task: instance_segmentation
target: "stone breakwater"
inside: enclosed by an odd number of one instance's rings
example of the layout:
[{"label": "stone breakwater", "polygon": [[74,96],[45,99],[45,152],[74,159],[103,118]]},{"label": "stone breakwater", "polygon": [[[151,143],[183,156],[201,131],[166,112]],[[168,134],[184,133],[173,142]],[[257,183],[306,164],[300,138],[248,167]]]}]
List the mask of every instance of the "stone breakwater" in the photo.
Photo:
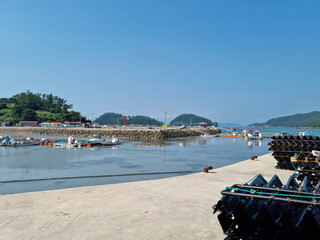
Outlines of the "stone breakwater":
[{"label": "stone breakwater", "polygon": [[19,134],[51,136],[57,136],[70,137],[68,136],[88,138],[94,135],[101,134],[105,138],[117,138],[129,140],[157,140],[175,138],[186,137],[199,136],[203,134],[209,134],[211,135],[220,133],[220,130],[217,128],[198,128],[198,127],[186,129],[178,129],[174,128],[164,129],[154,129],[132,128],[111,129],[105,128],[56,128],[34,127],[1,127],[0,132],[3,134]]}]

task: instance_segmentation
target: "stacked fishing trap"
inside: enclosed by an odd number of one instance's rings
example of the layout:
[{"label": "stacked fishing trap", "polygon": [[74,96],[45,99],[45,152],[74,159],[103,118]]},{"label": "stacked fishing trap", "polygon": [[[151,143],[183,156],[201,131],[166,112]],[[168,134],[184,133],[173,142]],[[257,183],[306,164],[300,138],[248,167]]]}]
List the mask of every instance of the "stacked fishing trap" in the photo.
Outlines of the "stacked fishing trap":
[{"label": "stacked fishing trap", "polygon": [[270,146],[270,150],[274,151],[273,155],[278,161],[277,167],[284,169],[293,169],[295,170],[288,180],[283,184],[276,174],[269,182],[264,179],[262,175],[257,175],[250,181],[244,184],[236,184],[227,188],[221,192],[223,196],[213,208],[215,213],[219,212],[218,219],[222,228],[223,232],[227,235],[226,239],[300,239],[316,239],[320,232],[320,169],[319,165],[320,147],[320,138],[307,136],[278,136],[271,139]]},{"label": "stacked fishing trap", "polygon": [[[273,136],[269,144],[269,151],[273,151],[272,155],[277,161],[277,167],[281,169],[289,169],[300,168],[304,170],[309,170],[313,171],[316,170],[320,170],[320,167],[318,163],[316,158],[315,151],[320,151],[320,137],[316,136]],[[296,162],[293,166],[292,162]]]}]

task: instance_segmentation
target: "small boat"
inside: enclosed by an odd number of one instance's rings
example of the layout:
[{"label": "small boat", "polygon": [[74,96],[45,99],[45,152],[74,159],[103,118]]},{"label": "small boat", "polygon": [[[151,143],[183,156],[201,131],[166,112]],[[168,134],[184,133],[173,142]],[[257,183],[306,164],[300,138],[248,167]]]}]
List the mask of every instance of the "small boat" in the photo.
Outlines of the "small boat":
[{"label": "small boat", "polygon": [[99,135],[94,135],[93,138],[89,139],[88,142],[94,144],[98,144],[102,143],[107,142],[106,139],[101,138],[102,135],[98,134]]},{"label": "small boat", "polygon": [[205,134],[207,133],[200,135],[200,137],[216,137],[219,135],[217,134],[213,134],[215,135]]},{"label": "small boat", "polygon": [[81,146],[81,145],[75,138],[71,137],[69,137],[68,140],[68,142],[58,142],[54,143],[54,146],[60,148],[80,148]]},{"label": "small boat", "polygon": [[17,147],[34,146],[39,145],[39,141],[36,141],[32,138],[28,138],[25,140],[16,140],[11,138],[7,136],[6,136],[4,140],[0,143],[0,146]]},{"label": "small boat", "polygon": [[260,135],[262,134],[260,133],[257,135],[253,135],[249,133],[249,135],[248,133],[245,137],[245,140],[261,140],[264,138]]},{"label": "small boat", "polygon": [[120,139],[114,138],[113,137],[111,141],[109,141],[105,140],[107,139],[103,139],[102,140],[101,135],[94,135],[93,138],[88,140],[88,143],[91,144],[95,145],[110,146],[120,145],[121,144],[119,140]]},{"label": "small boat", "polygon": [[31,140],[33,141],[27,140],[23,140],[19,141],[15,141],[17,142],[12,144],[14,145],[12,146],[16,147],[31,146],[36,146],[40,144],[39,141],[35,141]]},{"label": "small boat", "polygon": [[119,140],[120,139],[114,138],[113,137],[111,141],[107,141],[99,143],[100,145],[105,146],[116,146],[122,144]]}]

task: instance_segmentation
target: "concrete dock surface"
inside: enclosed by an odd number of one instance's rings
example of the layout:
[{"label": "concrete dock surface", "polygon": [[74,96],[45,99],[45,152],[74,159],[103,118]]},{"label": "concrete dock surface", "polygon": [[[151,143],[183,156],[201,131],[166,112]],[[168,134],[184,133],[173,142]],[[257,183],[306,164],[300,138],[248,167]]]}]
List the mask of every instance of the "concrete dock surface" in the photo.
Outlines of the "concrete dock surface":
[{"label": "concrete dock surface", "polygon": [[212,215],[212,206],[221,198],[220,191],[236,183],[245,183],[260,172],[268,182],[275,173],[279,176],[282,181],[286,182],[292,171],[275,169],[276,161],[270,153],[255,160],[248,160],[213,170],[209,173],[199,173],[162,179],[67,189],[7,195],[0,195],[0,239],[42,239],[137,239],[141,240],[146,239],[222,239],[226,237],[223,233],[217,218],[217,214]]}]

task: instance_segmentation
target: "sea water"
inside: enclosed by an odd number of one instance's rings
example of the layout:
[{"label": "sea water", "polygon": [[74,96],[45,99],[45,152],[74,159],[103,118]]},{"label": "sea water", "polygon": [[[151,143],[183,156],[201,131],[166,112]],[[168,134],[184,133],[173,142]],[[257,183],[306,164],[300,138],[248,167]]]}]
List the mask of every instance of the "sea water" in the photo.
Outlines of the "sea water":
[{"label": "sea water", "polygon": [[[204,166],[209,165],[217,168],[248,159],[254,155],[268,154],[268,143],[271,139],[264,139],[260,141],[246,141],[242,138],[193,137],[166,141],[150,142],[133,141],[124,143],[117,147],[99,147],[72,149],[62,149],[48,146],[12,147],[0,147],[0,194],[5,194],[47,190],[105,184],[154,179],[179,175],[179,173],[171,174],[167,172],[189,171],[193,173],[202,171]],[[307,130],[315,135],[319,135],[320,130]],[[271,129],[265,130],[259,129],[263,132],[279,131],[279,129]],[[158,174],[144,175],[144,173],[167,173],[169,174]],[[93,177],[102,175],[113,175],[108,177]],[[286,129],[287,132],[296,132],[301,130],[290,130]],[[38,180],[51,178],[57,178],[53,180]],[[81,178],[65,179],[71,177],[85,177]],[[37,180],[23,182],[19,180]],[[139,175],[128,175],[130,174],[141,174]]]}]

